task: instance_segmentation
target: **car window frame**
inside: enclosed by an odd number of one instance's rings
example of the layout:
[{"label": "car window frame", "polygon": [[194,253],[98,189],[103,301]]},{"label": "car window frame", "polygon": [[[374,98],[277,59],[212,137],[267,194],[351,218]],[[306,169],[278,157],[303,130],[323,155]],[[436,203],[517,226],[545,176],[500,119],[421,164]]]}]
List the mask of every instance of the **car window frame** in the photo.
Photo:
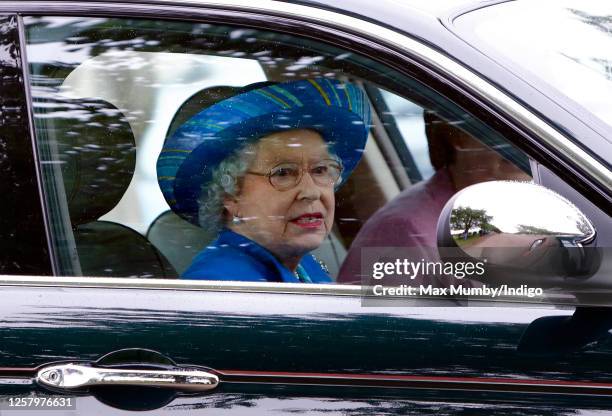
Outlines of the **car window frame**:
[{"label": "car window frame", "polygon": [[[354,17],[303,5],[292,5],[264,0],[258,0],[247,4],[232,0],[219,2],[197,1],[188,2],[172,1],[144,5],[136,3],[125,4],[74,2],[61,2],[45,3],[49,10],[42,10],[39,2],[29,1],[13,4],[0,3],[0,12],[11,11],[26,15],[49,15],[160,18],[192,22],[224,24],[268,29],[272,23],[276,30],[329,43],[364,54],[372,59],[428,84],[432,82],[452,97],[457,97],[471,110],[475,108],[477,114],[484,114],[486,121],[511,133],[509,141],[552,168],[603,209],[612,212],[612,173],[607,169],[602,172],[598,163],[564,136],[510,97],[470,70],[425,44],[400,33]],[[59,286],[82,286],[132,288],[170,288],[192,290],[209,290],[342,295],[361,296],[360,286],[340,285],[314,285],[238,282],[189,282],[147,279],[74,277],[50,278],[33,277],[29,278],[5,276],[0,279],[0,284]],[[586,173],[597,172],[605,189],[589,180]],[[563,151],[582,162],[578,164],[564,158]],[[362,47],[378,54],[366,55]],[[560,151],[553,145],[561,145]]]},{"label": "car window frame", "polygon": [[0,273],[53,275],[52,263],[49,255],[52,249],[50,245],[49,223],[44,206],[40,177],[41,172],[37,153],[33,126],[27,75],[27,65],[23,52],[25,48],[21,17],[13,13],[0,13],[0,25],[3,29],[0,38],[2,65],[0,70],[3,80],[2,91],[0,91],[0,105],[3,109],[0,130],[1,135],[0,144],[4,157],[0,164],[3,170],[4,180],[11,189],[12,198],[3,205],[0,235],[4,244],[0,261]]}]

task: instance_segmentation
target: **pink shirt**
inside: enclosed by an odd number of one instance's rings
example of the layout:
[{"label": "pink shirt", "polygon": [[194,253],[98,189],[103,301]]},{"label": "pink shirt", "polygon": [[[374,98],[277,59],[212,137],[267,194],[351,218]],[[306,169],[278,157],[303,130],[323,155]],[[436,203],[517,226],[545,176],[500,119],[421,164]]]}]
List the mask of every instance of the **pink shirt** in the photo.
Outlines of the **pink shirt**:
[{"label": "pink shirt", "polygon": [[[455,192],[448,170],[444,168],[439,170],[429,179],[419,183],[401,193],[372,216],[361,229],[351,246],[337,277],[337,283],[360,283],[361,255],[361,248],[370,247],[437,247],[437,224],[439,216],[445,204]],[[431,257],[430,249],[422,257]]]}]

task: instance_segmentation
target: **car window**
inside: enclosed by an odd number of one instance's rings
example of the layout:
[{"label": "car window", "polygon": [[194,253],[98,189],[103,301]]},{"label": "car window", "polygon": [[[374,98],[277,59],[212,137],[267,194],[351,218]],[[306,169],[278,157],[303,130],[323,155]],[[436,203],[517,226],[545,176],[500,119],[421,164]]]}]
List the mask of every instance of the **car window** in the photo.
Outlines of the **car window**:
[{"label": "car window", "polygon": [[435,247],[435,223],[444,203],[458,190],[475,183],[497,179],[530,180],[529,159],[499,133],[456,104],[416,80],[401,75],[364,56],[329,45],[281,33],[230,26],[150,20],[65,17],[25,17],[25,25],[36,134],[55,259],[60,275],[320,283],[351,283],[360,279],[360,248],[384,245]]}]

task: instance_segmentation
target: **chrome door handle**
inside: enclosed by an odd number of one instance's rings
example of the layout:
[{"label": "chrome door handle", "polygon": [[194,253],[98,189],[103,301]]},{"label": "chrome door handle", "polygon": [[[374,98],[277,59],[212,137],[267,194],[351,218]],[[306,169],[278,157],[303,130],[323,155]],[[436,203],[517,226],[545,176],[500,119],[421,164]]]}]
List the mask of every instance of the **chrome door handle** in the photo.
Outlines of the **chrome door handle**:
[{"label": "chrome door handle", "polygon": [[203,391],[214,389],[219,383],[219,378],[214,374],[195,369],[157,370],[135,370],[93,367],[81,364],[70,363],[45,367],[38,371],[36,381],[41,384],[56,389],[75,389],[94,386],[113,385],[156,387],[163,387],[180,390]]}]

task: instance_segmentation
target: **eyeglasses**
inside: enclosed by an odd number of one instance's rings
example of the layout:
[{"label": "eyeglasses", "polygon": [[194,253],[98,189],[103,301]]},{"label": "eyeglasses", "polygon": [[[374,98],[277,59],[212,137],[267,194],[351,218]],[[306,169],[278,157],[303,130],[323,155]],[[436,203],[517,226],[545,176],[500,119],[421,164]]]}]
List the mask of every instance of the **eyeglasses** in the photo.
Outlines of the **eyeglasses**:
[{"label": "eyeglasses", "polygon": [[[303,177],[304,169],[301,164],[289,162],[285,162],[272,167],[269,172],[264,173],[249,171],[246,173],[250,174],[267,177],[271,186],[280,191],[288,190],[298,185]],[[308,172],[315,184],[326,187],[337,185],[340,181],[341,175],[343,171],[343,166],[339,161],[332,159],[325,159],[308,166]]]}]

